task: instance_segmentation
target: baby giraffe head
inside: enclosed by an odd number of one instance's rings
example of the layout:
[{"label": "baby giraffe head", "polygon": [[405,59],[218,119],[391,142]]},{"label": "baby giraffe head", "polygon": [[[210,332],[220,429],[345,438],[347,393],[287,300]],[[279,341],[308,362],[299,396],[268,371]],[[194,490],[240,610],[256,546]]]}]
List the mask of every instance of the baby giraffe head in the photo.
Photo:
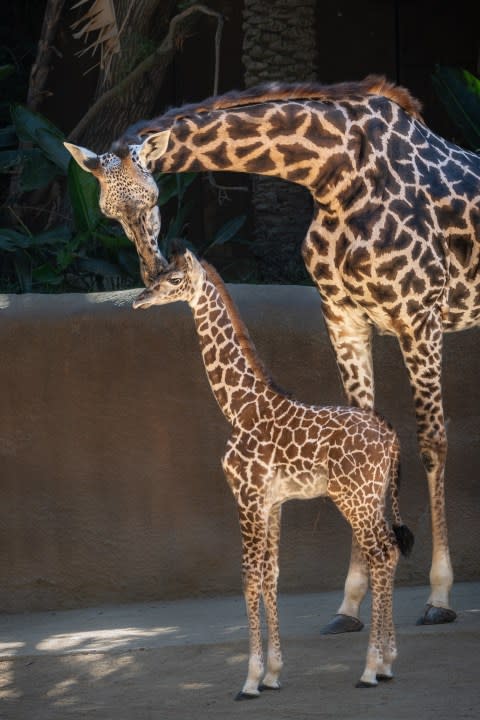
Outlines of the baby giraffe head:
[{"label": "baby giraffe head", "polygon": [[167,130],[153,134],[138,145],[123,145],[116,148],[114,152],[109,152],[98,155],[88,149],[65,142],[65,146],[77,163],[86,171],[93,174],[99,182],[100,188],[99,206],[104,215],[120,222],[126,235],[135,245],[139,258],[142,277],[147,287],[167,263],[157,246],[161,223],[158,205],[158,188],[152,174],[157,160],[165,153],[171,133]]},{"label": "baby giraffe head", "polygon": [[205,276],[205,271],[202,265],[192,252],[187,249],[178,251],[172,256],[169,264],[160,272],[147,289],[141,292],[135,299],[133,303],[133,309],[145,309],[153,305],[161,305],[179,301],[184,301],[192,305],[200,290]]}]

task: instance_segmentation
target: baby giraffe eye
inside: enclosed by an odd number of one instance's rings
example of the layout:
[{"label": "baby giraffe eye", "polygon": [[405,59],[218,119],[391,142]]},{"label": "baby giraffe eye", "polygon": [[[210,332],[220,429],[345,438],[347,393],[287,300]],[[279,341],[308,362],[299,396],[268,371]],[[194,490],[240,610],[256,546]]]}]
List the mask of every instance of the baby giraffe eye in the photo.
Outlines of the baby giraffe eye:
[{"label": "baby giraffe eye", "polygon": [[177,276],[173,276],[169,278],[168,282],[173,285],[179,285],[182,279],[182,278]]}]

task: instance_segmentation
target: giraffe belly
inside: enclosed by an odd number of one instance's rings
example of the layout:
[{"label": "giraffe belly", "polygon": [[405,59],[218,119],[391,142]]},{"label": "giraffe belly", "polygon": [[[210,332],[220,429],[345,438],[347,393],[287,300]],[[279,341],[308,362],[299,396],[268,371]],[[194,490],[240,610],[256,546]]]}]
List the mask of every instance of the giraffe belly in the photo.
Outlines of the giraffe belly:
[{"label": "giraffe belly", "polygon": [[380,307],[376,308],[369,307],[368,309],[364,310],[369,320],[375,327],[379,334],[395,335],[396,334],[393,328],[391,316],[384,310]]},{"label": "giraffe belly", "polygon": [[326,469],[320,467],[312,471],[301,472],[297,473],[291,473],[283,469],[277,470],[276,474],[270,486],[272,495],[271,500],[272,504],[279,503],[292,499],[310,499],[321,496],[327,495],[328,475]]}]

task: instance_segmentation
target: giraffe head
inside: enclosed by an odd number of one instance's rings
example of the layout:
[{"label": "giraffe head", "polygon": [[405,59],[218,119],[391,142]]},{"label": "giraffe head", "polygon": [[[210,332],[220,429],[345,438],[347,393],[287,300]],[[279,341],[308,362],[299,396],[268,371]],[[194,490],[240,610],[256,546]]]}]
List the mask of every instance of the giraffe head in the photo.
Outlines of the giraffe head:
[{"label": "giraffe head", "polygon": [[161,305],[183,300],[191,304],[195,300],[202,285],[205,275],[205,271],[201,264],[191,251],[185,249],[174,254],[170,262],[157,276],[149,286],[136,297],[133,303],[133,309],[145,309],[153,305]]},{"label": "giraffe head", "polygon": [[93,174],[98,180],[100,187],[99,206],[104,215],[120,222],[126,235],[135,245],[139,256],[141,272],[144,283],[148,287],[167,263],[158,247],[158,237],[161,223],[159,209],[157,204],[158,188],[152,174],[155,160],[165,153],[169,138],[169,130],[149,136],[142,144],[121,146],[116,153],[110,152],[99,155],[85,148],[65,142],[65,146],[75,160],[84,170]]}]

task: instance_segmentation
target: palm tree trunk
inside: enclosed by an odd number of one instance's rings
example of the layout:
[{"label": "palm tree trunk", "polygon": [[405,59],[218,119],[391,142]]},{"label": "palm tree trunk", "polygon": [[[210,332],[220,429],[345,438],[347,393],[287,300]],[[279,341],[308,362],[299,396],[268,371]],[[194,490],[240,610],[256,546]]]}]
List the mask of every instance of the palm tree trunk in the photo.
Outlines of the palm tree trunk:
[{"label": "palm tree trunk", "polygon": [[[316,74],[315,0],[244,0],[243,27],[244,31],[243,54],[246,88],[266,81],[298,82],[315,80]],[[302,187],[274,178],[255,176],[252,181],[255,249],[261,279],[273,282],[299,282],[307,277],[301,257],[300,248],[312,215],[312,202],[310,194]]]}]

